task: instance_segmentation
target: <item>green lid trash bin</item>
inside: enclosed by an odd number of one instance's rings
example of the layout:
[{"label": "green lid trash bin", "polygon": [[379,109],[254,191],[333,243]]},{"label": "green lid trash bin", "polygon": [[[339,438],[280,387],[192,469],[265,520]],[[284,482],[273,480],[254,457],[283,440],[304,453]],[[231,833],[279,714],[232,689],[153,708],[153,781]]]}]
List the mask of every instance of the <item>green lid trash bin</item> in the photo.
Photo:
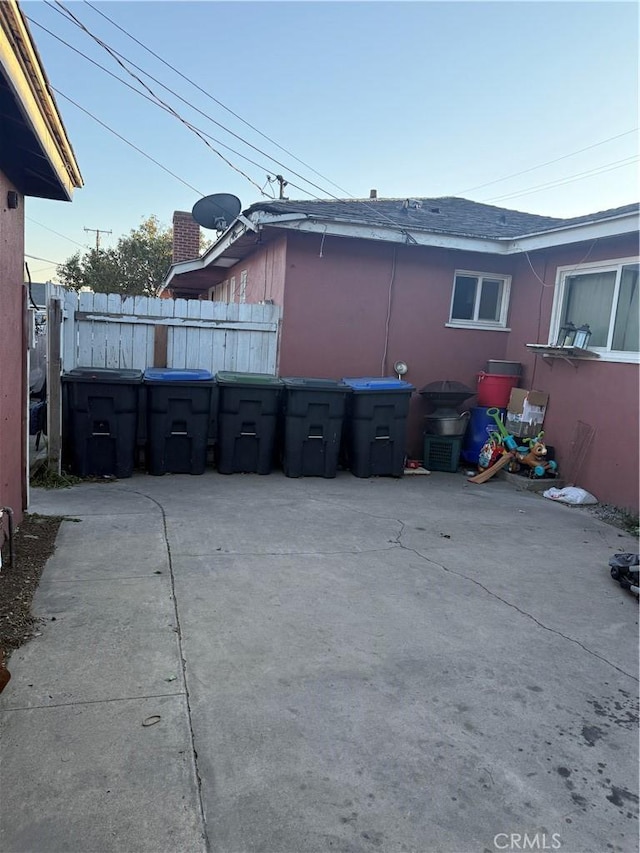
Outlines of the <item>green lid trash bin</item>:
[{"label": "green lid trash bin", "polygon": [[219,392],[218,415],[217,469],[222,474],[240,473],[268,474],[272,470],[282,387],[281,379],[269,374],[221,371],[215,374]]}]

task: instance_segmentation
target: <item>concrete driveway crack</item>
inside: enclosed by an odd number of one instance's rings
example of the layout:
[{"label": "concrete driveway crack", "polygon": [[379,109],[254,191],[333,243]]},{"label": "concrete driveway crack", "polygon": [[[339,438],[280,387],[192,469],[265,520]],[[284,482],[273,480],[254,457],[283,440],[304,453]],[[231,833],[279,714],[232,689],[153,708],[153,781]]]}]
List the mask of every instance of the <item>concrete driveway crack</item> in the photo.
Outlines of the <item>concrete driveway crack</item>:
[{"label": "concrete driveway crack", "polygon": [[400,540],[405,526],[403,522],[396,520],[403,526],[398,538],[398,544],[401,549],[411,552],[420,559],[437,567],[443,571],[470,582],[479,587],[488,594],[532,621],[542,629],[558,636],[578,646],[586,652],[612,667],[619,672],[637,683],[639,679],[621,668],[611,661],[586,646],[580,641],[544,624],[534,616],[496,593],[474,578],[446,566],[403,544]]},{"label": "concrete driveway crack", "polygon": [[186,667],[186,660],[183,645],[182,632],[175,588],[175,580],[171,549],[168,536],[166,514],[163,506],[159,501],[137,490],[131,490],[136,494],[150,501],[157,506],[161,514],[163,525],[163,535],[166,547],[171,584],[171,591],[177,630],[178,647],[181,663],[189,729],[194,771],[197,785],[198,811],[200,817],[205,851],[209,853],[211,849],[205,818],[202,791],[202,780],[199,769],[198,756],[195,746],[195,736],[192,717],[190,697],[187,680]]}]

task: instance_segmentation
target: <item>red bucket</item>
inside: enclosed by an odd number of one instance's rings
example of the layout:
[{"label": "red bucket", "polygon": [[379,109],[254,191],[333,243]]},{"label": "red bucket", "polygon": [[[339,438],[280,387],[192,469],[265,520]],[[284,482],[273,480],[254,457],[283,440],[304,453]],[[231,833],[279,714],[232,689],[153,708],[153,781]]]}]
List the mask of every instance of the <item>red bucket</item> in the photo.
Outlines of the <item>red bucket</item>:
[{"label": "red bucket", "polygon": [[512,375],[489,374],[482,371],[478,376],[478,386],[477,405],[483,407],[488,407],[507,408],[511,390],[519,384],[520,377]]}]

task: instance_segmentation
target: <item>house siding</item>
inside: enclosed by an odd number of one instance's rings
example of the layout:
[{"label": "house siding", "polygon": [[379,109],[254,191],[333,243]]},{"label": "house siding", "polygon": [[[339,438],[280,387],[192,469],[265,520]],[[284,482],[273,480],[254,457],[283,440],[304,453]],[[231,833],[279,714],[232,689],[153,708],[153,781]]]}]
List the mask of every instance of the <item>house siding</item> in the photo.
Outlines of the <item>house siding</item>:
[{"label": "house siding", "polygon": [[572,463],[572,447],[579,422],[589,425],[596,431],[577,478],[577,484],[593,493],[599,500],[638,512],[639,500],[638,473],[640,469],[638,414],[640,410],[639,388],[640,370],[638,364],[615,363],[597,360],[576,362],[576,367],[559,359],[543,359],[525,348],[527,343],[547,343],[558,267],[588,262],[638,256],[637,234],[624,237],[530,254],[531,265],[547,287],[535,277],[525,256],[518,259],[511,295],[512,320],[505,358],[521,361],[524,368],[522,386],[549,393],[549,403],[545,420],[545,437],[555,449],[560,471]]},{"label": "house siding", "polygon": [[[243,300],[248,303],[258,303],[270,301],[283,307],[284,297],[285,267],[287,236],[283,235],[270,242],[266,242],[248,257],[229,268],[224,281],[215,286],[212,298],[217,301],[223,299],[226,292],[227,301],[241,301],[241,290],[240,286],[243,272],[246,272],[246,286]],[[233,277],[236,281],[232,300],[230,282]]]},{"label": "house siding", "polygon": [[[26,367],[24,337],[25,293],[23,272],[24,254],[24,198],[20,193],[18,209],[7,209],[7,191],[18,190],[4,174],[0,171],[0,363],[3,367],[0,371],[0,505],[9,506],[13,509],[16,523],[20,523],[25,505],[25,455]],[[0,544],[3,537],[0,532]]]}]

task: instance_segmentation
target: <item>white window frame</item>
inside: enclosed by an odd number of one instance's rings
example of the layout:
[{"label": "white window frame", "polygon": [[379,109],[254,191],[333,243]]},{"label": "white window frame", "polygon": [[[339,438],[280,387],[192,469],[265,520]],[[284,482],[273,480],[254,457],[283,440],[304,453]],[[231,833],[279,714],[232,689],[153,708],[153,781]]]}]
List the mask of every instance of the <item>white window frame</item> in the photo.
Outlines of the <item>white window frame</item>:
[{"label": "white window frame", "polygon": [[246,269],[241,271],[240,276],[239,301],[242,305],[246,303],[246,292],[248,275],[248,271]]},{"label": "white window frame", "polygon": [[561,324],[567,279],[573,275],[591,272],[603,273],[615,271],[616,275],[610,320],[607,347],[596,347],[589,345],[588,349],[599,354],[599,361],[627,363],[640,363],[640,353],[610,350],[610,346],[613,339],[615,312],[618,300],[623,266],[640,262],[640,257],[629,257],[583,263],[578,265],[565,265],[557,268],[554,295],[549,333],[549,345],[552,346],[556,343]]},{"label": "white window frame", "polygon": [[[444,326],[451,328],[458,328],[495,331],[511,331],[507,326],[511,283],[512,276],[502,273],[494,273],[464,270],[456,269],[454,273],[449,312],[449,320]],[[497,322],[485,321],[476,319],[479,308],[479,294],[481,290],[480,282],[484,279],[501,280],[503,287],[499,318]],[[478,279],[474,304],[474,319],[469,320],[453,319],[452,314],[455,295],[456,282],[457,276],[465,276],[474,277]]]}]

